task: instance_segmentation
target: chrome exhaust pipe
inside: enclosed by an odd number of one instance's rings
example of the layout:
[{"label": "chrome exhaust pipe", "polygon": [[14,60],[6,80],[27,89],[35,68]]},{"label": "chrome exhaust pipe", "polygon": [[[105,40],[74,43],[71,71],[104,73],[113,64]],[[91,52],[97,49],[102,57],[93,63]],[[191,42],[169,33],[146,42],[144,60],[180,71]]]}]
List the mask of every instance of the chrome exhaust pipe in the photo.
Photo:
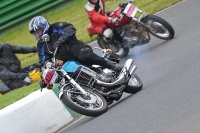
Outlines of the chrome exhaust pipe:
[{"label": "chrome exhaust pipe", "polygon": [[120,74],[117,78],[117,80],[112,83],[108,83],[100,81],[101,80],[96,79],[96,83],[103,86],[113,86],[124,82],[125,80],[125,76],[123,76],[127,74],[127,72],[130,72],[130,68],[131,68],[133,64],[133,60],[132,59],[128,59],[124,65]]},{"label": "chrome exhaust pipe", "polygon": [[131,76],[134,74],[137,68],[135,65],[134,65],[130,71],[129,71]]}]

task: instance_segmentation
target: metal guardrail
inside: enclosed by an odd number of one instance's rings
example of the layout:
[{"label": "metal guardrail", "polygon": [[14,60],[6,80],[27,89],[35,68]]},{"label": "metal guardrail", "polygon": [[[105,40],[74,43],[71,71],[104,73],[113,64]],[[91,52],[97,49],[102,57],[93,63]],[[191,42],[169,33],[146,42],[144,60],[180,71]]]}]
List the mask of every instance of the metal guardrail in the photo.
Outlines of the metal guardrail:
[{"label": "metal guardrail", "polygon": [[42,12],[55,6],[64,2],[66,1],[62,0],[58,0],[54,1],[47,0],[37,1],[31,0],[33,1],[25,0],[15,2],[7,1],[7,3],[4,1],[0,1],[0,6],[1,4],[0,11],[0,31],[2,31],[9,27],[10,27],[25,20]]},{"label": "metal guardrail", "polygon": [[0,10],[1,10],[8,7],[9,6],[19,1],[13,0],[2,0],[4,1],[0,1]]}]

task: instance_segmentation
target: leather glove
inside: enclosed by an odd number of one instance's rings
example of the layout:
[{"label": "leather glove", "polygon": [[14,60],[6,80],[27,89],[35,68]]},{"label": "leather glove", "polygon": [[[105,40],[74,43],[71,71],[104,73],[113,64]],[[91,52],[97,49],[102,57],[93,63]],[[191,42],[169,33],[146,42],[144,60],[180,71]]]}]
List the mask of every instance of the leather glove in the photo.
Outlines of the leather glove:
[{"label": "leather glove", "polygon": [[29,71],[32,71],[34,69],[40,69],[42,65],[42,64],[38,62],[38,63],[33,64],[29,67]]},{"label": "leather glove", "polygon": [[31,71],[37,67],[33,66],[30,66],[29,69],[29,71]]},{"label": "leather glove", "polygon": [[58,40],[54,43],[54,47],[60,47],[61,46],[63,42],[59,40]]},{"label": "leather glove", "polygon": [[18,79],[20,80],[24,80],[25,78],[28,74],[26,73],[19,73],[17,76]]},{"label": "leather glove", "polygon": [[119,19],[117,17],[111,18],[113,17],[109,17],[109,23],[112,23],[117,25],[118,23],[119,25]]},{"label": "leather glove", "polygon": [[37,48],[35,47],[33,47],[32,50],[32,52],[35,52],[33,53],[37,52]]},{"label": "leather glove", "polygon": [[34,65],[38,68],[41,68],[42,66],[43,65],[39,62]]},{"label": "leather glove", "polygon": [[24,80],[25,81],[30,84],[32,80],[29,76],[26,76]]},{"label": "leather glove", "polygon": [[63,65],[63,61],[61,60],[57,60],[56,62],[56,66],[59,67],[61,67]]}]

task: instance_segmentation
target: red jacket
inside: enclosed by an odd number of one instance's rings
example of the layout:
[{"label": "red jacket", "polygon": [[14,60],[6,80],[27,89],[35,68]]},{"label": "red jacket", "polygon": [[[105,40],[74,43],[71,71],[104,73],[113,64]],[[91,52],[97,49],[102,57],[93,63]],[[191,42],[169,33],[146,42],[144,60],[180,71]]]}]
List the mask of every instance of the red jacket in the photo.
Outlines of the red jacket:
[{"label": "red jacket", "polygon": [[108,23],[109,19],[106,15],[105,17],[105,0],[99,0],[99,3],[95,4],[93,4],[89,2],[87,2],[87,4],[85,6],[86,12],[90,21],[91,24],[93,25],[101,23],[101,24],[104,23],[104,24]]}]

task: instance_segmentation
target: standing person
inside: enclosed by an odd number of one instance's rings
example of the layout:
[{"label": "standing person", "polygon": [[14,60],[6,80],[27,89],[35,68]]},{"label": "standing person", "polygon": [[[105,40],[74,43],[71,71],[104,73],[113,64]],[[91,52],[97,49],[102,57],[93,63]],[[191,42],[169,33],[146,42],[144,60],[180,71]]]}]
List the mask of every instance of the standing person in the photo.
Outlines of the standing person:
[{"label": "standing person", "polygon": [[[75,27],[71,24],[66,22],[58,22],[51,24],[43,17],[41,16],[36,16],[30,21],[29,25],[29,29],[30,33],[34,35],[38,42],[37,45],[38,53],[40,61],[41,64],[44,65],[46,61],[50,60],[51,59],[53,55],[52,54],[57,46],[59,49],[56,56],[56,59],[63,60],[61,61],[66,62],[70,60],[76,60],[82,63],[83,64],[89,65],[93,64],[100,65],[107,68],[111,69],[115,71],[119,71],[121,67],[120,65],[104,59],[104,58],[97,55],[93,53],[91,46],[87,45],[76,38],[76,31]],[[42,37],[44,34],[48,34],[50,38],[50,39],[47,43],[47,44],[43,42]]]},{"label": "standing person", "polygon": [[98,34],[100,34],[104,35],[106,39],[105,41],[109,41],[112,40],[113,35],[113,31],[109,28],[107,27],[107,23],[111,23],[115,21],[113,20],[117,18],[114,18],[108,17],[109,12],[108,11],[106,16],[105,9],[105,1],[107,0],[88,0],[88,1],[85,6],[85,9],[89,19],[94,31]]},{"label": "standing person", "polygon": [[0,44],[0,78],[5,85],[11,90],[19,88],[30,84],[30,82],[24,80],[28,75],[29,66],[22,68],[21,69],[21,64],[19,60],[15,54],[19,53],[23,54],[32,53],[36,53],[37,51],[36,47],[29,47],[13,45],[5,43],[6,44]]}]

